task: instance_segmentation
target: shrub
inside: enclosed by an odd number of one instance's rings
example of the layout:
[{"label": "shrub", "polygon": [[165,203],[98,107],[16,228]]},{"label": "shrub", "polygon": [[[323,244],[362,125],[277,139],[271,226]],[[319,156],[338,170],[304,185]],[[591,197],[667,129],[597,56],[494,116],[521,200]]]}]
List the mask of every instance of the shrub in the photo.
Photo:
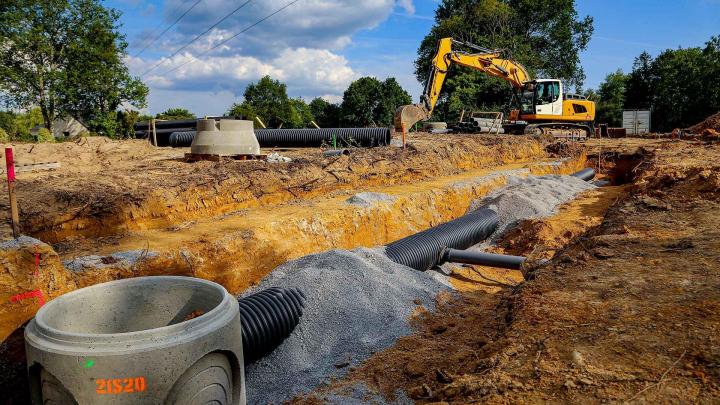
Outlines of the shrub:
[{"label": "shrub", "polygon": [[51,131],[46,128],[43,127],[38,130],[38,133],[36,137],[37,138],[37,142],[52,142],[54,141],[54,137]]},{"label": "shrub", "polygon": [[0,142],[9,142],[10,140],[10,139],[6,131],[2,128],[0,128]]}]

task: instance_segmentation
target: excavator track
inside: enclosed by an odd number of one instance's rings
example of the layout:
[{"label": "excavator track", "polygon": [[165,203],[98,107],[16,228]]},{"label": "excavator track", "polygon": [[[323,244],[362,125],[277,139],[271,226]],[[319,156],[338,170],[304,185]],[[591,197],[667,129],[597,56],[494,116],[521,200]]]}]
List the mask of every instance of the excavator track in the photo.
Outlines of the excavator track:
[{"label": "excavator track", "polygon": [[524,132],[527,135],[544,135],[551,136],[558,139],[563,139],[571,141],[584,141],[593,134],[590,126],[583,124],[560,122],[551,122],[549,123],[530,124],[525,127]]}]

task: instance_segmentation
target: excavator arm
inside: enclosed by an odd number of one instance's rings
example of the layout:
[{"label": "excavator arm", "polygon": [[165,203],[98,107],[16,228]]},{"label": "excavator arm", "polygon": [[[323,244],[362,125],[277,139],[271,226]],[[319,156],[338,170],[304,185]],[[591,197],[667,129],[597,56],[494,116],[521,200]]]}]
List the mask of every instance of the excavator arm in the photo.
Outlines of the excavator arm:
[{"label": "excavator arm", "polygon": [[[449,68],[451,64],[457,64],[481,71],[491,76],[502,78],[508,82],[517,90],[521,89],[524,83],[531,80],[527,70],[520,64],[509,59],[502,58],[502,52],[483,48],[475,45],[454,40],[450,38],[444,38],[439,41],[438,51],[433,61],[431,71],[419,104],[400,106],[395,113],[394,123],[396,131],[409,130],[416,122],[429,119],[437,102]],[[480,52],[470,53],[453,50],[453,45],[460,45],[471,48]]]}]

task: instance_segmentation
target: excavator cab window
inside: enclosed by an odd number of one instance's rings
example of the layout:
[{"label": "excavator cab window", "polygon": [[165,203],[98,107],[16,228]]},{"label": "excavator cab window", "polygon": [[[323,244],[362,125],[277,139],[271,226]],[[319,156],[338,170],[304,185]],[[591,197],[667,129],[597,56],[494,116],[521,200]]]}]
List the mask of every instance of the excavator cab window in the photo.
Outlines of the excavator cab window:
[{"label": "excavator cab window", "polygon": [[542,82],[538,83],[536,87],[537,91],[537,98],[536,104],[541,105],[554,103],[559,98],[560,94],[560,89],[559,82],[551,81],[553,82]]},{"label": "excavator cab window", "polygon": [[525,84],[520,95],[521,109],[522,113],[531,114],[535,114],[534,104],[535,106],[535,94],[536,86],[534,82],[530,82]]}]

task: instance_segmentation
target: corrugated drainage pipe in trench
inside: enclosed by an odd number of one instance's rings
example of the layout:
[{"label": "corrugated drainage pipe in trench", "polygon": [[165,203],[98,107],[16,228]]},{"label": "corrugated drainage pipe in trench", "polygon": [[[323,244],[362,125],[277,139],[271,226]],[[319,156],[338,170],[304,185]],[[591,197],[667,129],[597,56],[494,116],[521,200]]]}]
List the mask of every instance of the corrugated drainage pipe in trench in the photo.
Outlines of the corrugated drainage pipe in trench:
[{"label": "corrugated drainage pipe in trench", "polygon": [[269,353],[282,343],[292,332],[299,322],[304,306],[305,296],[299,289],[272,287],[267,289],[238,299],[242,331],[243,355],[246,364],[258,359]]},{"label": "corrugated drainage pipe in trench", "polygon": [[[502,255],[494,255],[486,253],[463,252],[454,249],[465,249],[478,243],[490,236],[496,229],[498,225],[498,217],[496,212],[487,208],[482,208],[448,222],[396,241],[386,246],[386,255],[395,262],[419,270],[424,271],[444,262],[442,257],[443,249],[449,248],[453,250],[453,254],[458,260],[463,257],[467,260],[483,261],[489,262],[494,260],[500,265],[495,267],[512,266],[504,268],[519,268],[520,264],[516,263],[522,258],[511,256],[503,258],[493,257]],[[589,167],[570,175],[586,181],[592,180],[595,175],[595,171]]]},{"label": "corrugated drainage pipe in trench", "polygon": [[496,229],[498,225],[498,216],[496,212],[487,208],[483,208],[472,212],[461,217],[394,242],[386,246],[386,254],[393,261],[421,271],[427,270],[438,264],[443,247],[449,247],[459,249],[464,249],[474,245],[490,236]]},{"label": "corrugated drainage pipe in trench", "polygon": [[595,177],[595,173],[594,169],[590,168],[586,168],[584,169],[579,171],[575,173],[571,174],[571,176],[579,178],[585,181],[590,181]]}]

